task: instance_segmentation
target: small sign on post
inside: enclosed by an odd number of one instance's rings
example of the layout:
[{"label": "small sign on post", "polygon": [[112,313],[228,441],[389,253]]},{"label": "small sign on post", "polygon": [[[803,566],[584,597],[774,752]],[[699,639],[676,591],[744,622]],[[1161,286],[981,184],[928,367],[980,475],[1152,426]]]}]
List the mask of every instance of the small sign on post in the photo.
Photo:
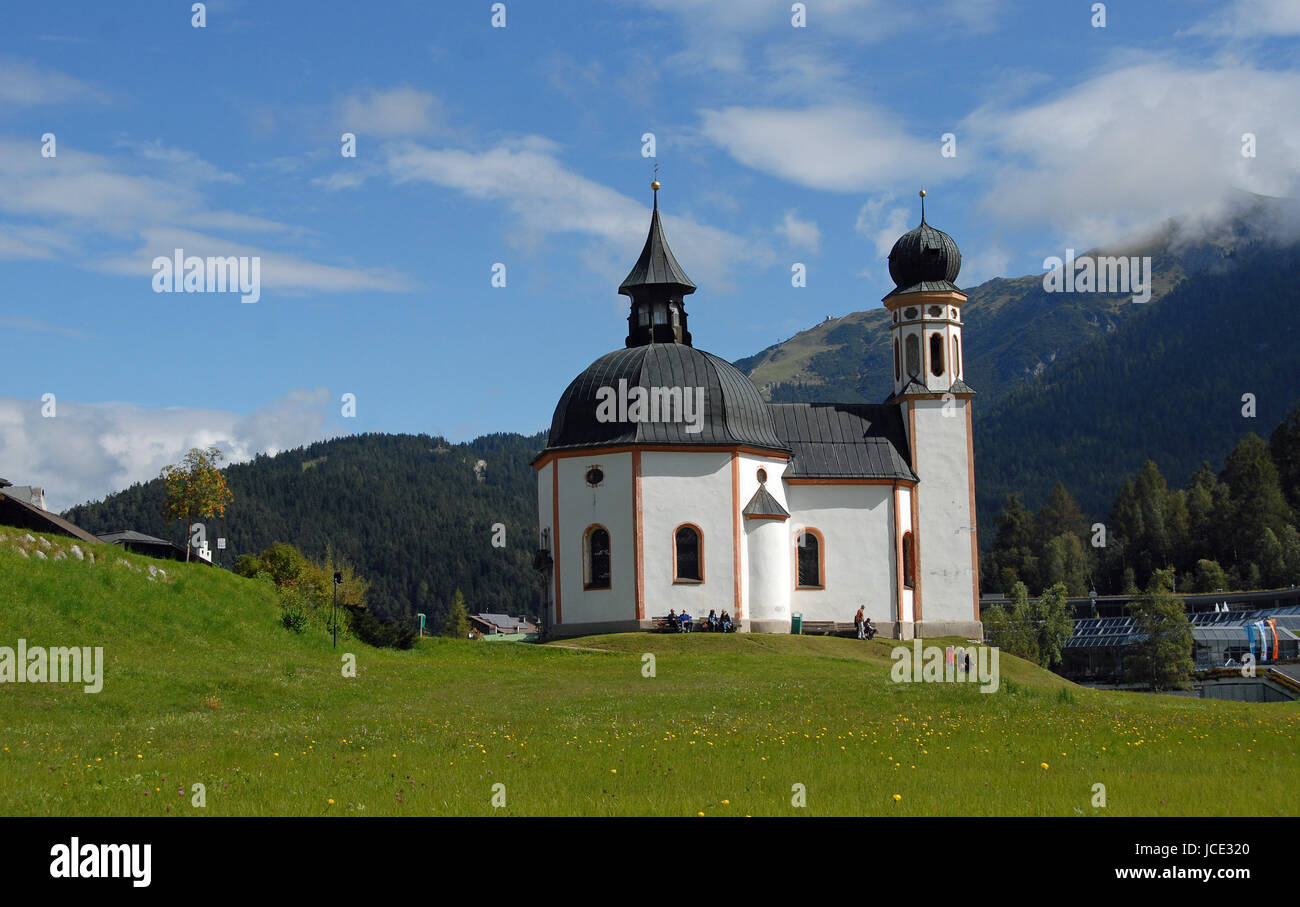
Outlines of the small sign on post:
[{"label": "small sign on post", "polygon": [[422,637],[424,636],[424,630],[426,622],[426,613],[418,613],[419,625],[419,636]]}]

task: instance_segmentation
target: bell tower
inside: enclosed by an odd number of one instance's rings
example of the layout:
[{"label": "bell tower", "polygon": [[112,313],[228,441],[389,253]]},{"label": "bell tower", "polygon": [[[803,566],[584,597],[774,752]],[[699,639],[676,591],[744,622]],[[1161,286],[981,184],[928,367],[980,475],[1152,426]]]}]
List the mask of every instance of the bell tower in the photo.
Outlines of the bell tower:
[{"label": "bell tower", "polygon": [[900,407],[909,442],[912,468],[920,480],[910,497],[914,563],[913,610],[917,636],[958,633],[980,636],[976,519],[971,408],[974,391],[964,380],[962,308],[968,298],[955,284],[961,265],[960,251],[950,236],[928,224],[925,217],[925,190],[921,190],[921,223],[897,240],[888,258],[890,274],[896,286],[882,301],[891,314],[891,340],[893,355],[893,394],[888,402]]},{"label": "bell tower", "polygon": [[908,394],[937,394],[970,392],[963,380],[961,309],[967,298],[954,283],[961,265],[960,252],[951,237],[926,223],[924,208],[925,190],[920,190],[922,209],[920,225],[897,240],[889,256],[889,272],[897,287],[882,300],[892,316],[891,335],[893,354],[893,392],[895,397]]}]

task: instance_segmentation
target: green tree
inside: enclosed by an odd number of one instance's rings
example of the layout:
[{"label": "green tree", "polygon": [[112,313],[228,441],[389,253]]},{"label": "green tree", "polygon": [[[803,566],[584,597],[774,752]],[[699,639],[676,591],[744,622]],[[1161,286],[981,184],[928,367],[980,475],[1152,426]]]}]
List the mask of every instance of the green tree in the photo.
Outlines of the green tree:
[{"label": "green tree", "polygon": [[996,523],[996,536],[987,573],[998,583],[1001,590],[1009,594],[1016,583],[1021,582],[1036,588],[1039,581],[1039,566],[1034,527],[1034,517],[1022,502],[1019,494],[1012,493],[1008,497]]},{"label": "green tree", "polygon": [[1042,563],[1042,576],[1045,588],[1061,584],[1070,595],[1083,596],[1089,592],[1090,563],[1088,552],[1080,538],[1072,532],[1064,532],[1048,541],[1044,548]]},{"label": "green tree", "polygon": [[1034,627],[1038,663],[1044,668],[1053,669],[1060,665],[1062,658],[1062,649],[1073,633],[1073,621],[1069,614],[1068,591],[1064,583],[1057,583],[1043,592],[1039,599],[1029,604],[1028,611]]},{"label": "green tree", "polygon": [[1300,406],[1289,412],[1269,438],[1269,450],[1278,472],[1280,484],[1290,506],[1294,509],[1300,509]]},{"label": "green tree", "polygon": [[[1277,555],[1275,543],[1293,516],[1282,491],[1277,470],[1267,444],[1255,433],[1248,433],[1237,445],[1227,459],[1219,480],[1229,489],[1230,504],[1227,524],[1231,527],[1231,536],[1225,542],[1232,550],[1234,563],[1241,565],[1255,563],[1267,579]],[[1273,534],[1271,542],[1265,534],[1266,530]]]},{"label": "green tree", "polygon": [[444,637],[464,639],[468,636],[470,629],[467,610],[462,592],[458,587],[455,592],[440,631],[440,635]]},{"label": "green tree", "polygon": [[205,449],[191,448],[180,463],[164,467],[160,473],[165,489],[163,515],[169,525],[173,519],[185,518],[186,524],[185,541],[186,563],[190,560],[192,528],[197,517],[224,516],[226,506],[232,501],[232,495],[217,465],[224,457],[216,446]]},{"label": "green tree", "polygon": [[1037,663],[1039,659],[1038,637],[1028,597],[1028,590],[1023,582],[1016,582],[1011,589],[1011,602],[1009,611],[999,606],[991,606],[982,613],[986,640],[1009,654]]},{"label": "green tree", "polygon": [[1192,588],[1194,592],[1207,593],[1229,589],[1229,580],[1224,570],[1217,561],[1202,558],[1197,561]]},{"label": "green tree", "polygon": [[1173,570],[1165,569],[1156,572],[1143,595],[1130,604],[1130,612],[1135,621],[1135,630],[1138,638],[1125,662],[1126,673],[1130,682],[1144,684],[1153,690],[1184,689],[1194,667],[1192,656],[1193,639],[1183,600],[1173,593]]},{"label": "green tree", "polygon": [[1047,501],[1034,516],[1034,526],[1038,539],[1051,539],[1063,533],[1070,533],[1082,539],[1090,537],[1089,523],[1064,484],[1059,481],[1054,485]]}]

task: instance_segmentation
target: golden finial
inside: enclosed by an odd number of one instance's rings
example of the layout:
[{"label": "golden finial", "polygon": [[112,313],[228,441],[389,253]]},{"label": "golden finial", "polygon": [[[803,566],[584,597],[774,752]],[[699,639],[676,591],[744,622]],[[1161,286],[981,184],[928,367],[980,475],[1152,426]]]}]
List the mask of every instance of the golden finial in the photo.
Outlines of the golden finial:
[{"label": "golden finial", "polygon": [[919,192],[919,196],[921,199],[921,207],[922,221],[924,224],[925,218],[925,205],[924,200],[927,194],[925,189],[923,187]]},{"label": "golden finial", "polygon": [[927,193],[925,192],[927,191],[922,188],[919,193],[919,196],[922,198],[926,197]]},{"label": "golden finial", "polygon": [[651,183],[652,190],[657,191],[661,188],[661,184],[657,179]]}]

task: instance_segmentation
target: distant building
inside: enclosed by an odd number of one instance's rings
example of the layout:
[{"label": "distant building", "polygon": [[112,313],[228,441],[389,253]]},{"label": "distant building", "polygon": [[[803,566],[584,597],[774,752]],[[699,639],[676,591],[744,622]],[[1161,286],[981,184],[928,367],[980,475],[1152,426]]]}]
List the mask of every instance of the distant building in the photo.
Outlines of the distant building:
[{"label": "distant building", "polygon": [[525,636],[538,634],[538,629],[536,625],[524,618],[497,613],[483,613],[468,616],[473,630],[485,637],[499,635],[516,635]]},{"label": "distant building", "polygon": [[16,486],[4,479],[0,479],[0,524],[33,531],[60,534],[91,543],[100,542],[95,536],[44,508],[44,490],[30,486]]},{"label": "distant building", "polygon": [[172,542],[131,530],[121,530],[99,535],[98,541],[115,545],[136,554],[157,558],[164,558],[182,561],[186,561],[186,553],[183,547]]}]

